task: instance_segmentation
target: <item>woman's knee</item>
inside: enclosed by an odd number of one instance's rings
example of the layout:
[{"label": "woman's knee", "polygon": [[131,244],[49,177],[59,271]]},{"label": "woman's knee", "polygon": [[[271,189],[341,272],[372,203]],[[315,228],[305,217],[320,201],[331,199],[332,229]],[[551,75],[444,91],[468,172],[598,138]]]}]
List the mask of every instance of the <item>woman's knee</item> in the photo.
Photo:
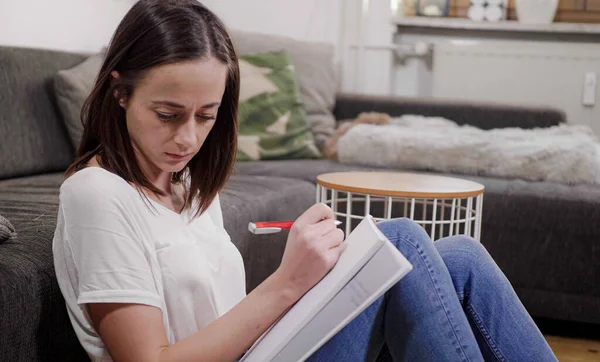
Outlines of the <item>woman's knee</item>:
[{"label": "woman's knee", "polygon": [[456,235],[454,236],[448,237],[441,239],[436,242],[436,246],[440,254],[445,253],[460,253],[463,257],[471,259],[480,260],[478,259],[489,257],[489,254],[482,244],[474,239],[465,235]]},{"label": "woman's knee", "polygon": [[461,235],[456,236],[449,237],[436,241],[435,245],[440,255],[449,269],[459,268],[463,270],[467,269],[474,270],[495,272],[498,268],[485,247],[479,242],[467,236]]},{"label": "woman's knee", "polygon": [[377,225],[379,229],[392,243],[397,244],[400,242],[406,242],[414,246],[418,246],[420,247],[432,245],[430,237],[427,233],[424,228],[410,219],[406,218],[397,218],[379,222]]}]

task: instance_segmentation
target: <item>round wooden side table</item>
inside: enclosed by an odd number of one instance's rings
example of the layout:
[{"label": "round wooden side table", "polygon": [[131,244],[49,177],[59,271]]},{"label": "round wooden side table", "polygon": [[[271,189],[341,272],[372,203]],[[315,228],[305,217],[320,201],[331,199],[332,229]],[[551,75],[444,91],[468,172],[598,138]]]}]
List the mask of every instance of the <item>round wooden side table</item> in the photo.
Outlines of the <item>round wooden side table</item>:
[{"label": "round wooden side table", "polygon": [[339,172],[322,174],[317,177],[317,202],[322,202],[330,206],[338,219],[344,223],[346,235],[367,215],[372,215],[376,221],[400,217],[408,217],[424,227],[434,241],[447,236],[462,234],[470,236],[479,241],[481,234],[481,226],[484,186],[475,182],[449,177],[423,174],[396,172]]}]

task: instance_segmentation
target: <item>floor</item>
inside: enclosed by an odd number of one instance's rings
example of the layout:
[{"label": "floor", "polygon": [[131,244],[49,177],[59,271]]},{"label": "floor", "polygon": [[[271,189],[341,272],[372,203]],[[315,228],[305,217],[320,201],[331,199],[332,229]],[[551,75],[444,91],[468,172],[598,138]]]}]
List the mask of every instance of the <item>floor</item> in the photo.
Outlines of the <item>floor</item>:
[{"label": "floor", "polygon": [[545,335],[546,339],[560,362],[575,362],[600,361],[600,340],[593,340]]},{"label": "floor", "polygon": [[536,320],[536,322],[560,362],[586,362],[591,361],[600,362],[600,326],[577,323],[572,323],[548,320]]}]

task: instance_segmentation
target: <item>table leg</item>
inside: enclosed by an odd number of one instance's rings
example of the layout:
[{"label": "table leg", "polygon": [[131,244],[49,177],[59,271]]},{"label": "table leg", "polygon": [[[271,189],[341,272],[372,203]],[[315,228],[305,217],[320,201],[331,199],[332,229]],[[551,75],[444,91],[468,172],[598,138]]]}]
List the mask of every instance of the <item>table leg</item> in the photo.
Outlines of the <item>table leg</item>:
[{"label": "table leg", "polygon": [[465,234],[471,237],[473,236],[471,233],[473,217],[473,206],[473,198],[468,196],[467,201],[467,206],[465,212],[466,227]]},{"label": "table leg", "polygon": [[433,211],[432,218],[431,231],[431,235],[432,241],[435,241],[436,240],[435,235],[436,230],[437,212],[437,199],[434,199],[433,202]]},{"label": "table leg", "polygon": [[321,188],[322,186],[318,184],[317,183],[316,190],[316,203],[320,203],[321,201],[320,197],[321,195]]},{"label": "table leg", "polygon": [[482,218],[483,198],[483,194],[481,194],[477,196],[476,203],[477,204],[476,209],[475,230],[475,234],[474,236],[475,240],[480,241],[481,235]]},{"label": "table leg", "polygon": [[449,236],[453,236],[454,234],[454,224],[456,209],[456,199],[453,199],[452,201],[451,212],[450,221],[449,232]]},{"label": "table leg", "polygon": [[347,196],[346,217],[346,229],[345,234],[349,236],[351,229],[352,201],[352,194],[351,192],[347,192]]}]

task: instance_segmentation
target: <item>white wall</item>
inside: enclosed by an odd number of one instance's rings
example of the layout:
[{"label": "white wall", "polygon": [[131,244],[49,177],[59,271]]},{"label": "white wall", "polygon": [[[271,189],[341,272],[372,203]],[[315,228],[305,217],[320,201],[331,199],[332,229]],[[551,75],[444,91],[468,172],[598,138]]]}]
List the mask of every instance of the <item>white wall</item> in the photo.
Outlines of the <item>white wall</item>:
[{"label": "white wall", "polygon": [[[364,62],[356,62],[356,52],[345,48],[362,40],[371,45],[389,44],[391,40],[391,30],[389,8],[390,0],[371,0],[371,15],[365,19],[365,25],[359,32],[360,10],[364,0],[200,0],[221,17],[230,28],[255,32],[284,35],[303,40],[326,42],[336,45],[336,61],[343,61],[346,66],[342,69],[344,89],[374,93],[389,93],[391,61],[389,51],[370,51],[364,54]],[[0,45],[8,45],[82,52],[96,52],[108,43],[119,22],[136,0],[0,0]],[[356,81],[364,85],[357,86]]]},{"label": "white wall", "polygon": [[[108,43],[119,22],[136,0],[0,0],[0,45],[11,45],[74,51],[96,51]],[[299,39],[337,43],[339,36],[341,0],[205,0],[201,1],[221,17],[229,27],[242,30],[285,35]]]},{"label": "white wall", "polygon": [[0,0],[0,45],[6,45],[63,50],[79,52],[94,52],[99,50],[108,43],[112,34],[120,21],[135,1],[131,0]]},{"label": "white wall", "polygon": [[338,43],[342,0],[200,0],[204,4],[221,17],[228,27],[236,29],[264,33],[285,35],[297,39],[326,42],[336,44]]}]

